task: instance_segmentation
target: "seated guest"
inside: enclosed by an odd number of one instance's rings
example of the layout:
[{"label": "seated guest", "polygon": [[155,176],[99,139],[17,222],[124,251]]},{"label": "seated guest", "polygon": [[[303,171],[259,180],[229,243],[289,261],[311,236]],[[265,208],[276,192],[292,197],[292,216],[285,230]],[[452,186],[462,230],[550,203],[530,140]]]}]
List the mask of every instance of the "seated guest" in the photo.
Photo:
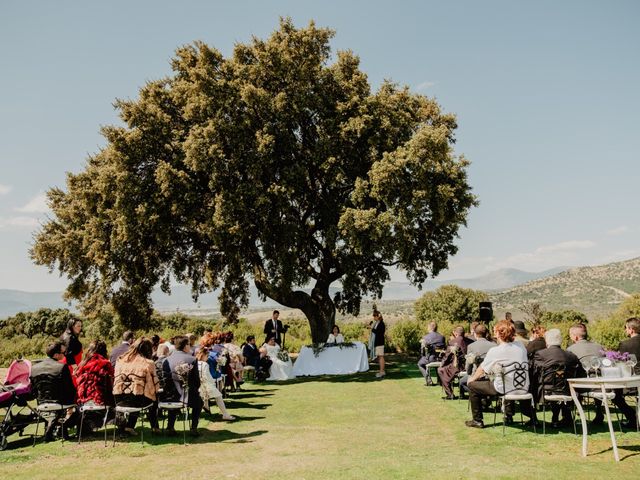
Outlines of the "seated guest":
[{"label": "seated guest", "polygon": [[[163,370],[166,378],[172,378],[177,396],[173,401],[180,401],[187,405],[191,410],[191,427],[190,432],[192,436],[199,436],[197,429],[202,408],[202,401],[199,394],[200,382],[197,360],[190,354],[191,348],[188,337],[184,336],[178,336],[174,338],[175,350],[170,356],[166,358],[163,364]],[[168,434],[175,434],[174,426],[178,413],[175,409],[168,412],[167,429]],[[190,367],[188,374],[182,376],[183,365]]]},{"label": "seated guest", "polygon": [[[545,333],[545,340],[547,348],[536,351],[533,360],[533,367],[537,384],[536,399],[541,400],[543,395],[569,395],[569,388],[566,378],[575,378],[579,364],[578,357],[572,353],[561,349],[562,335],[559,329],[551,329]],[[552,425],[556,428],[563,426],[570,426],[572,422],[571,405],[557,402],[551,402],[552,418]],[[564,377],[559,377],[556,373],[557,369],[564,372]],[[562,412],[562,423],[559,422],[560,409]]]},{"label": "seated guest", "polygon": [[605,348],[598,343],[587,340],[587,326],[581,323],[577,323],[570,327],[569,332],[569,337],[573,343],[566,350],[576,355],[578,359],[582,359],[586,357],[601,356],[601,352]]},{"label": "seated guest", "polygon": [[526,347],[528,358],[532,359],[535,353],[539,350],[541,350],[547,347],[545,340],[545,336],[546,328],[541,325],[536,325],[532,327],[530,340]]},{"label": "seated guest", "polygon": [[[167,380],[165,376],[163,368],[164,360],[170,355],[170,351],[168,346],[164,344],[160,344],[156,352],[156,359],[154,362],[157,376],[158,380],[158,394],[159,400],[166,401],[165,393],[167,390]],[[169,392],[173,391],[170,387]]]},{"label": "seated guest", "polygon": [[463,370],[465,363],[464,358],[467,352],[468,345],[472,344],[473,340],[466,337],[464,327],[458,325],[453,332],[453,337],[449,343],[449,351],[442,360],[442,364],[438,369],[438,376],[442,385],[446,395],[443,399],[448,400],[452,400],[456,398],[452,389],[452,383],[458,372]]},{"label": "seated guest", "polygon": [[422,355],[417,364],[423,376],[426,380],[427,385],[431,384],[431,378],[428,377],[428,373],[426,369],[426,364],[438,361],[439,356],[436,350],[443,350],[445,347],[445,339],[437,330],[437,324],[433,321],[429,323],[428,330],[429,333],[421,339],[421,345]]},{"label": "seated guest", "polygon": [[[636,359],[640,361],[640,319],[633,317],[625,321],[625,332],[630,338],[621,342],[619,345],[618,351],[622,353],[626,352],[635,355]],[[622,389],[615,389],[615,394],[614,403],[627,419],[621,422],[623,426],[627,427],[636,428],[637,424],[637,419],[635,409],[627,404],[624,397]],[[634,375],[640,375],[640,362],[634,366]]]},{"label": "seated guest", "polygon": [[516,332],[515,341],[519,342],[526,347],[529,342],[528,337],[529,335],[523,321],[518,321],[513,322]]},{"label": "seated guest", "polygon": [[[125,353],[116,360],[113,392],[117,406],[125,406],[142,408],[149,407],[147,415],[154,433],[159,433],[157,414],[157,396],[159,384],[155,369],[155,365],[152,359],[153,353],[153,346],[150,339],[142,337],[134,342]],[[127,433],[136,435],[134,428],[138,418],[138,414],[129,414],[125,425],[124,418],[117,418],[119,434]]]},{"label": "seated guest", "polygon": [[242,350],[245,361],[245,365],[250,366],[257,368],[260,357],[260,353],[256,344],[255,336],[251,335],[246,337],[246,342],[244,345]]},{"label": "seated guest", "polygon": [[123,333],[122,338],[122,342],[118,346],[114,347],[111,353],[110,360],[111,364],[115,367],[118,358],[126,352],[127,352],[131,345],[134,340],[134,335],[132,331],[127,330]]},{"label": "seated guest", "polygon": [[[96,340],[90,343],[76,372],[76,381],[79,404],[85,404],[102,405],[114,408],[115,404],[112,391],[113,385],[114,368],[107,357],[107,347],[105,341]],[[100,411],[88,411],[85,415],[82,427],[90,431],[101,426],[104,420],[104,413]],[[113,409],[109,409],[109,414],[114,413]]]},{"label": "seated guest", "polygon": [[[496,372],[498,365],[505,366],[514,362],[527,365],[527,357],[526,350],[515,341],[515,327],[509,320],[501,320],[494,327],[494,337],[498,342],[498,346],[491,348],[487,353],[484,360],[468,380],[468,387],[470,395],[470,403],[473,419],[465,422],[468,427],[484,428],[482,405],[484,399],[507,393],[528,393],[528,368],[526,371],[526,382],[523,390],[516,390],[514,386],[514,369],[505,373],[503,382],[503,375],[496,375],[492,383],[484,374]],[[505,422],[512,422],[513,412],[513,402],[505,402]],[[531,417],[535,423],[530,403],[521,402],[521,408],[524,414]]]},{"label": "seated guest", "polygon": [[155,334],[151,337],[151,339],[153,347],[153,355],[152,359],[155,361],[157,358],[157,350],[160,344],[161,339],[159,335]]},{"label": "seated guest", "polygon": [[198,370],[200,378],[200,395],[203,402],[203,406],[206,411],[210,412],[209,400],[214,399],[222,414],[222,419],[228,421],[235,420],[235,418],[229,414],[223,400],[223,396],[218,389],[215,381],[211,375],[209,370],[209,366],[207,362],[208,352],[202,349],[200,349],[196,355],[196,359],[198,360]]},{"label": "seated guest", "polygon": [[479,323],[475,326],[474,335],[475,341],[467,346],[467,354],[465,358],[465,370],[468,375],[461,378],[460,381],[460,388],[461,392],[468,392],[467,382],[469,378],[468,376],[473,374],[478,366],[484,358],[489,350],[497,345],[496,343],[487,339],[489,333],[485,324]]},{"label": "seated guest", "polygon": [[113,386],[114,369],[111,363],[107,358],[107,347],[105,342],[101,340],[96,340],[90,343],[78,368],[76,373],[78,397],[78,403],[85,404],[90,402],[97,405],[115,406],[112,390]]},{"label": "seated guest", "polygon": [[280,346],[276,342],[275,337],[271,337],[264,346],[267,354],[272,363],[269,372],[269,376],[266,380],[275,381],[288,380],[296,377],[293,371],[293,366],[290,358],[286,361],[279,359],[278,355],[281,350]]},{"label": "seated guest", "polygon": [[234,333],[229,331],[225,335],[225,341],[223,345],[227,350],[229,357],[229,361],[228,366],[230,377],[236,384],[238,386],[244,384],[243,375],[243,365],[244,359],[242,355],[242,349],[234,343]]},{"label": "seated guest", "polygon": [[340,331],[339,327],[335,324],[332,329],[332,331],[329,335],[327,341],[327,343],[344,343],[344,338]]},{"label": "seated guest", "polygon": [[[61,362],[64,358],[65,346],[62,341],[57,341],[48,345],[46,351],[47,358],[33,364],[30,377],[32,394],[37,400],[38,404],[47,403],[57,403],[63,405],[73,405],[76,401],[76,389],[72,380],[70,368],[65,364]],[[55,428],[65,417],[62,434],[66,437],[66,429],[73,418],[72,410],[58,412],[49,422],[45,430],[45,441],[53,441]]]},{"label": "seated guest", "polygon": [[[567,351],[575,354],[580,361],[585,363],[579,366],[580,376],[587,375],[590,368],[590,359],[594,357],[601,357],[601,351],[605,350],[603,346],[598,343],[591,341],[587,339],[588,334],[586,325],[579,323],[570,327],[569,334],[570,338],[573,343],[567,348]],[[592,425],[597,426],[602,424],[604,420],[603,404],[599,399],[594,399],[595,415],[591,422]]]}]

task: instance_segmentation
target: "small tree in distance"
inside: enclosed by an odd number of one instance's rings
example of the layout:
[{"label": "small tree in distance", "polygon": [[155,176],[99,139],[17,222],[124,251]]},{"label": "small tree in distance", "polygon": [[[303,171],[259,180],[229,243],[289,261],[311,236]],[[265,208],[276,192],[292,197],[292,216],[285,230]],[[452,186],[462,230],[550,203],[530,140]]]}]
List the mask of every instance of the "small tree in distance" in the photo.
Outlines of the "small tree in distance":
[{"label": "small tree in distance", "polygon": [[[220,288],[220,311],[232,322],[248,303],[249,280],[253,279],[260,294],[288,307],[300,309],[308,317],[314,342],[324,341],[335,319],[336,310],[357,315],[362,296],[380,297],[391,266],[405,270],[410,281],[418,286],[448,266],[448,258],[458,250],[453,242],[476,200],[467,181],[467,160],[452,154],[456,121],[433,100],[385,80],[374,94],[356,56],[350,51],[338,52],[334,63],[329,64],[331,30],[310,26],[297,30],[287,18],[267,40],[255,38],[248,44],[237,44],[230,58],[200,42],[178,49],[172,62],[173,76],[146,83],[137,99],[116,102],[124,126],[103,127],[108,146],[90,158],[84,171],[68,175],[66,191],[55,187],[47,193],[53,216],[36,235],[31,254],[35,263],[56,268],[71,280],[65,295],[81,300],[87,311],[97,311],[110,303],[132,329],[151,317],[151,293],[157,284],[167,293],[173,280],[191,285],[194,301],[201,293]],[[338,282],[340,291],[332,297],[328,288]]]},{"label": "small tree in distance", "polygon": [[476,290],[463,288],[455,285],[444,285],[434,291],[425,293],[421,298],[416,301],[415,306],[416,319],[422,323],[433,321],[440,323],[469,323],[479,319],[479,302],[488,301],[488,295],[484,292]]}]

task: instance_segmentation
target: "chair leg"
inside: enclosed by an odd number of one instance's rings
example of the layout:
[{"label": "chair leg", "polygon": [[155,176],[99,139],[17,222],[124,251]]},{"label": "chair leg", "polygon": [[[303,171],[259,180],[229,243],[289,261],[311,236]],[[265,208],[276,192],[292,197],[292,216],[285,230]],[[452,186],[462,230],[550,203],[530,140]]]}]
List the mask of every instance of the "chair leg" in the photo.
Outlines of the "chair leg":
[{"label": "chair leg", "polygon": [[187,446],[186,445],[186,429],[188,418],[188,407],[185,407],[185,410],[183,418],[183,445]]},{"label": "chair leg", "polygon": [[102,427],[104,431],[104,445],[106,448],[107,444],[107,431],[106,427],[107,423],[109,410],[109,406],[106,406],[104,420],[103,418],[103,423]]},{"label": "chair leg", "polygon": [[80,445],[83,428],[83,424],[85,413],[85,412],[83,409],[81,413],[80,428],[78,432],[78,445]]},{"label": "chair leg", "polygon": [[536,428],[537,420],[537,413],[534,401],[533,402],[533,398],[531,401],[531,407],[532,415],[531,420],[533,424],[534,429],[534,433],[537,434],[537,426]]},{"label": "chair leg", "polygon": [[[36,426],[36,430],[34,436],[33,445],[31,446],[35,447],[38,431],[40,419],[40,414],[38,413]],[[45,432],[46,430],[46,425],[45,427]]]},{"label": "chair leg", "polygon": [[543,404],[543,422],[542,420],[543,428],[543,435],[546,435],[546,402],[543,401],[542,406]]},{"label": "chair leg", "polygon": [[141,419],[142,417],[141,426],[141,446],[144,447],[144,417],[146,412],[145,410],[141,410],[140,413]]}]

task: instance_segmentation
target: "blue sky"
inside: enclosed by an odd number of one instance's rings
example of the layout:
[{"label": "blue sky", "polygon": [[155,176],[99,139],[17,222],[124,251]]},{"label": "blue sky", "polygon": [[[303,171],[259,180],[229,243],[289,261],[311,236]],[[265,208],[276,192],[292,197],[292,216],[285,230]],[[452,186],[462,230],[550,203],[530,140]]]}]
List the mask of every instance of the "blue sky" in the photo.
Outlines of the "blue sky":
[{"label": "blue sky", "polygon": [[349,1],[119,1],[99,2],[4,1],[0,6],[0,57],[3,63],[0,85],[0,287],[36,291],[64,289],[65,281],[30,263],[27,254],[33,231],[47,215],[42,193],[53,186],[64,186],[66,172],[80,172],[88,155],[104,145],[99,126],[118,122],[112,103],[117,98],[135,98],[143,82],[170,74],[169,61],[176,47],[200,39],[229,55],[234,43],[248,41],[252,35],[264,37],[277,28],[279,16],[291,16],[299,27],[312,19],[337,31],[332,48],[354,50],[375,89],[385,77],[410,86],[413,90],[436,98],[445,110],[458,114],[457,151],[471,160],[470,181],[482,204],[470,213],[468,228],[461,231],[458,254],[441,278],[470,277],[508,266],[535,272],[560,265],[598,264],[640,256],[639,232],[640,124],[640,28],[640,2],[631,1],[459,1]]}]

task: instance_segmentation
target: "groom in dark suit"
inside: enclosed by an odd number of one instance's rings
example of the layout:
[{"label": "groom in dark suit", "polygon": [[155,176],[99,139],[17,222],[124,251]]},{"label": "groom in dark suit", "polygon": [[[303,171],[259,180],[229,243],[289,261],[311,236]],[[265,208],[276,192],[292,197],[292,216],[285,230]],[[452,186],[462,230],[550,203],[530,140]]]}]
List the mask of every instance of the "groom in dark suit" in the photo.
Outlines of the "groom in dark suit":
[{"label": "groom in dark suit", "polygon": [[274,310],[272,315],[272,319],[266,321],[264,327],[265,341],[266,344],[270,338],[275,338],[276,343],[281,346],[282,338],[282,333],[284,333],[284,328],[282,322],[278,319],[279,315],[279,310]]}]

